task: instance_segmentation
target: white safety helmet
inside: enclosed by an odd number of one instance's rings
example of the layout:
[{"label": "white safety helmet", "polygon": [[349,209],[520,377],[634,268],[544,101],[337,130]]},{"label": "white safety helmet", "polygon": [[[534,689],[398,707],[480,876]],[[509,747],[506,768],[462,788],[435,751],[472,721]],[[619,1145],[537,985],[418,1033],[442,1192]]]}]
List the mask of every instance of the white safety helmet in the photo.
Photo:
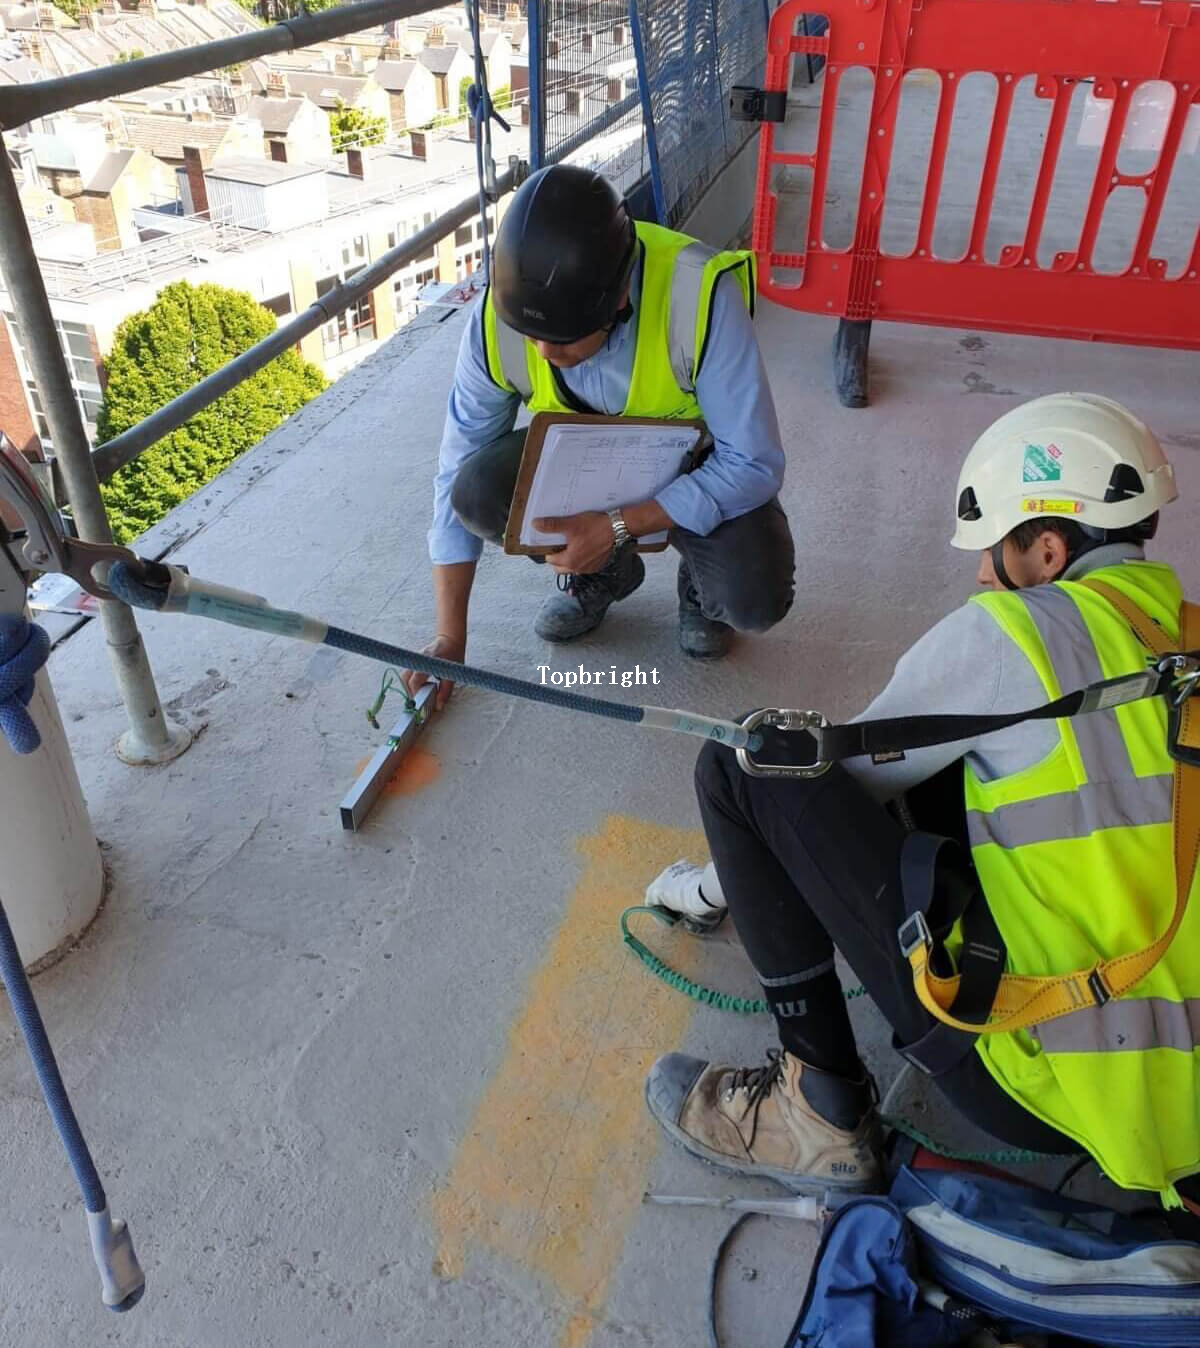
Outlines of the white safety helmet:
[{"label": "white safety helmet", "polygon": [[[1088,393],[1056,393],[1035,399],[1000,416],[978,439],[967,456],[959,476],[956,497],[957,526],[951,542],[957,548],[979,551],[993,548],[1019,523],[1038,516],[1073,521],[1095,542],[1103,542],[1110,531],[1125,531],[1147,520],[1178,495],[1173,472],[1154,433],[1125,407],[1111,399]],[[1154,533],[1149,524],[1145,536]]]}]

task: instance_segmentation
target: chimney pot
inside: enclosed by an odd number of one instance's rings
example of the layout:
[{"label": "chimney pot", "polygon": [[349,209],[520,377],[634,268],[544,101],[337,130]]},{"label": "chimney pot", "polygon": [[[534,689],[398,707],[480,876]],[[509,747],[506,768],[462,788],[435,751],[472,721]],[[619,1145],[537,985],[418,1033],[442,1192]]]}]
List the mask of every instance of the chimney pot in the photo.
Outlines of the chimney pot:
[{"label": "chimney pot", "polygon": [[200,151],[199,147],[186,145],[183,147],[184,165],[187,176],[194,214],[209,217],[209,205],[207,195],[207,188]]}]

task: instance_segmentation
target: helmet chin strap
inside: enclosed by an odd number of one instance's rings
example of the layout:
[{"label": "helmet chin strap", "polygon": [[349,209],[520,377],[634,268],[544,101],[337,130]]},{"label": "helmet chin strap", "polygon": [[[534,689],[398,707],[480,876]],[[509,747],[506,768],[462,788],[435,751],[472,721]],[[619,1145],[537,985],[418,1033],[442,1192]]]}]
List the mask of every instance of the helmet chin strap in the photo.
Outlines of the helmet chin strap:
[{"label": "helmet chin strap", "polygon": [[1007,590],[1016,590],[1021,588],[1012,581],[1005,565],[1004,556],[1004,539],[1002,538],[993,545],[990,552],[994,573]]}]

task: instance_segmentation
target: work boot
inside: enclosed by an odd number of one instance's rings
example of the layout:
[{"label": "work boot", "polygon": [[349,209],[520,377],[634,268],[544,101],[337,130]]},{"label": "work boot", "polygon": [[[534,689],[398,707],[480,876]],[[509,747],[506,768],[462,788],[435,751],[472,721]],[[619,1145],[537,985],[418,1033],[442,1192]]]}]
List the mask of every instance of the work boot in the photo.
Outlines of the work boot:
[{"label": "work boot", "polygon": [[544,602],[535,620],[535,632],[543,639],[556,642],[570,641],[596,628],[613,602],[623,599],[635,591],[642,583],[645,573],[644,563],[633,547],[629,546],[619,551],[616,557],[602,571],[586,574],[560,573],[557,578],[558,592],[551,594]]},{"label": "work boot", "polygon": [[878,1131],[872,1082],[864,1071],[857,1082],[809,1067],[789,1053],[774,1048],[765,1067],[734,1069],[675,1052],[659,1059],[648,1073],[645,1090],[648,1107],[670,1137],[694,1155],[725,1171],[773,1179],[795,1193],[822,1189],[871,1190],[879,1185]]},{"label": "work boot", "polygon": [[717,874],[711,861],[702,868],[682,859],[668,867],[655,878],[645,891],[645,902],[647,906],[659,909],[678,922],[686,930],[698,935],[709,935],[722,923],[728,911]]},{"label": "work boot", "polygon": [[677,587],[679,602],[679,642],[684,653],[696,659],[718,659],[727,654],[733,642],[733,628],[728,624],[705,617],[686,562],[681,560],[678,572]]}]

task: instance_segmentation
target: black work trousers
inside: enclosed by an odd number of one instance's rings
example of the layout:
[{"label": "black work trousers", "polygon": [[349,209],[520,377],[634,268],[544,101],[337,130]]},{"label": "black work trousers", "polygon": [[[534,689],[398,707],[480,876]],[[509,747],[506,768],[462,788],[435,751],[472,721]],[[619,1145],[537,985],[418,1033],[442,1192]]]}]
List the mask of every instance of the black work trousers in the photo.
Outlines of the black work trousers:
[{"label": "black work trousers", "polygon": [[[813,779],[754,778],[740,771],[732,750],[708,742],[699,757],[694,780],[707,839],[736,930],[773,1006],[781,1032],[789,1027],[771,993],[786,987],[794,1005],[834,976],[829,972],[836,947],[894,1030],[899,1045],[915,1044],[935,1023],[914,992],[910,968],[900,951],[896,933],[905,916],[900,886],[900,851],[906,830],[839,765]],[[1011,1145],[1052,1153],[1078,1153],[1078,1144],[1029,1113],[995,1082],[973,1048],[952,1069],[933,1079],[952,1105],[973,1123]],[[803,1029],[828,1068],[851,1076],[858,1071],[857,1053],[841,995],[823,997]],[[809,736],[770,731],[761,759],[787,762],[790,754],[812,752]],[[955,837],[959,821],[949,818],[944,833]]]},{"label": "black work trousers", "polygon": [[[719,525],[706,536],[677,526],[671,529],[668,541],[680,554],[704,616],[728,624],[740,632],[763,632],[785,617],[794,599],[794,546],[787,517],[776,497],[757,508]],[[463,462],[451,487],[451,505],[466,528],[486,541],[502,544],[522,456],[526,431],[516,430],[481,448]]]}]

